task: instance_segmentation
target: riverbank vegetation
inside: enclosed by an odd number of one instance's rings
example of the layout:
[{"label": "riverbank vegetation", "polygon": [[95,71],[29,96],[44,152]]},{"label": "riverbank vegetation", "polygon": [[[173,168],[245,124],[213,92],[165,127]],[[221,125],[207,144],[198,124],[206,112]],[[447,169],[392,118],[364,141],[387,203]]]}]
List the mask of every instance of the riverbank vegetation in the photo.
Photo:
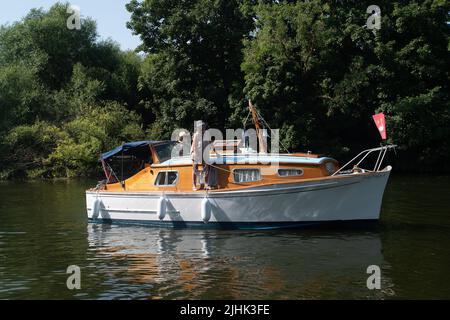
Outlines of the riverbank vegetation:
[{"label": "riverbank vegetation", "polygon": [[247,113],[247,100],[252,99],[273,128],[281,128],[282,143],[292,150],[323,152],[342,159],[379,143],[378,133],[371,119],[372,114],[382,111],[386,114],[389,142],[399,145],[398,168],[403,170],[450,171],[449,34],[449,3],[444,0],[398,1],[377,1],[381,11],[381,28],[377,30],[366,28],[368,1],[272,1],[242,0],[143,1],[131,0],[125,8],[132,14],[127,26],[142,38],[139,52],[124,52],[114,41],[98,39],[95,20],[82,18],[81,30],[68,30],[67,4],[57,4],[47,11],[35,9],[18,22],[2,26],[0,34],[0,179],[83,176],[98,172],[98,154],[131,139],[170,139],[172,130],[179,127],[192,129],[194,119],[203,119],[216,128],[240,128]]}]

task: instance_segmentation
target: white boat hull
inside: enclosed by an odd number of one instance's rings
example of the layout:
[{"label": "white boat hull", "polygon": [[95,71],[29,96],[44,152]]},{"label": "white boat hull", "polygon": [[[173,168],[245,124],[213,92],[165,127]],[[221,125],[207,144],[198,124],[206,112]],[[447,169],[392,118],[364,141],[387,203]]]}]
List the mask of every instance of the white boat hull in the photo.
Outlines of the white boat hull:
[{"label": "white boat hull", "polygon": [[[90,220],[96,222],[146,224],[157,226],[254,229],[292,227],[322,223],[344,221],[359,221],[378,220],[384,191],[391,169],[390,165],[383,171],[342,176],[313,181],[255,187],[241,191],[197,192],[188,193],[180,192],[128,192],[86,191],[87,214]],[[162,197],[165,204],[161,205]]]}]

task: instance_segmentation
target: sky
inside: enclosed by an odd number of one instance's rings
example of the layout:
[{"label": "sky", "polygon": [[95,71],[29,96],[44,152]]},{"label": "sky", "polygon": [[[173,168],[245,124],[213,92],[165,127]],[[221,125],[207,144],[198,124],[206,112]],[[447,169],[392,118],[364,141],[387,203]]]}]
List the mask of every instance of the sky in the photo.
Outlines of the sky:
[{"label": "sky", "polygon": [[[123,50],[133,50],[140,44],[140,40],[138,36],[133,36],[131,30],[126,28],[126,22],[130,19],[130,14],[125,8],[125,4],[129,2],[128,0],[64,0],[63,3],[67,2],[80,8],[81,16],[93,18],[97,23],[97,29],[99,36],[103,39],[110,38],[119,43]],[[0,11],[0,25],[17,21],[24,17],[32,8],[42,8],[46,10],[59,1],[53,0],[15,0],[3,2]]]}]

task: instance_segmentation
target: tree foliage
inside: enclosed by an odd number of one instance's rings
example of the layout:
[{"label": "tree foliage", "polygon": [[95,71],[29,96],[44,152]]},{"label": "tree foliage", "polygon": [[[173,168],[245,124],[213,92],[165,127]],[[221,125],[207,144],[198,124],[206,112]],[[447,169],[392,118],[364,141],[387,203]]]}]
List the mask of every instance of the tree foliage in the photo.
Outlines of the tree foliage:
[{"label": "tree foliage", "polygon": [[321,151],[336,149],[346,151],[376,144],[378,138],[370,118],[373,113],[383,111],[387,114],[390,142],[398,144],[418,161],[411,162],[435,163],[449,159],[448,139],[450,135],[449,120],[450,106],[448,100],[449,69],[448,41],[449,31],[448,18],[449,6],[447,2],[438,0],[401,2],[384,1],[378,2],[381,9],[382,29],[374,31],[364,27],[366,20],[365,9],[371,3],[363,1],[356,4],[342,1],[315,1],[286,2],[258,5],[257,11],[257,35],[246,43],[243,67],[246,81],[245,93],[258,103],[264,114],[270,114],[276,127],[294,128],[292,139],[286,142],[293,147],[317,148]]},{"label": "tree foliage", "polygon": [[243,77],[240,65],[243,58],[243,45],[242,40],[248,36],[253,27],[252,15],[245,12],[245,2],[234,0],[213,0],[180,1],[162,0],[141,1],[133,0],[126,7],[132,14],[128,27],[141,36],[142,42],[141,49],[148,54],[143,64],[140,85],[145,92],[146,105],[152,112],[156,120],[150,127],[150,133],[162,138],[167,137],[176,126],[191,128],[194,120],[203,119],[211,126],[224,129],[235,99],[242,100]]},{"label": "tree foliage", "polygon": [[116,43],[109,41],[98,41],[95,22],[88,18],[82,20],[81,30],[69,30],[66,26],[68,4],[56,4],[47,12],[35,9],[19,22],[0,27],[0,133],[3,138],[0,144],[0,178],[18,177],[35,178],[42,177],[77,176],[92,173],[97,167],[98,153],[130,139],[144,138],[140,115],[135,112],[140,109],[137,85],[140,70],[141,58],[134,52],[122,52]]},{"label": "tree foliage", "polygon": [[247,113],[246,100],[251,98],[273,128],[280,128],[283,145],[293,150],[309,150],[333,155],[342,160],[363,148],[378,145],[379,137],[371,118],[372,113],[383,111],[387,116],[389,142],[400,145],[399,170],[449,170],[450,157],[449,50],[449,2],[444,0],[377,1],[381,11],[381,30],[367,29],[369,1],[308,0],[130,0],[125,8],[132,14],[127,26],[141,38],[140,54],[122,51],[116,43],[98,39],[95,20],[82,18],[81,30],[69,30],[66,26],[68,4],[56,4],[49,10],[34,9],[20,21],[0,28],[0,178],[74,176],[90,174],[96,170],[98,153],[127,140],[140,139],[169,139],[173,128],[192,128],[194,120],[202,119],[219,129],[240,127]]}]

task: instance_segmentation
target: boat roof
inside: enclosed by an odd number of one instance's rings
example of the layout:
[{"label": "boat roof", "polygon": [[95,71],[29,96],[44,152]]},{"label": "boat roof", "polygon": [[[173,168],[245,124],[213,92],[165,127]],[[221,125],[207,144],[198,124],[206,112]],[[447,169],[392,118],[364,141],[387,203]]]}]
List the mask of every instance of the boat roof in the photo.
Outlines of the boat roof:
[{"label": "boat roof", "polygon": [[124,143],[124,144],[104,153],[100,155],[100,160],[106,160],[120,153],[126,152],[135,149],[141,148],[145,146],[148,146],[156,144],[161,142],[163,141],[144,140],[146,141],[137,141]]},{"label": "boat roof", "polygon": [[[314,164],[320,164],[328,160],[335,160],[328,157],[319,157],[316,155],[309,157],[307,155],[303,156],[288,154],[272,154],[250,153],[243,153],[241,154],[215,154],[211,156],[212,163],[219,164],[235,164],[278,163],[291,163]],[[111,150],[101,154],[100,159],[104,161],[122,153],[132,152],[141,148],[169,141],[144,140],[142,141],[127,142]],[[190,156],[183,156],[181,157],[174,157],[160,163],[158,165],[162,166],[181,165],[192,165],[192,160]]]},{"label": "boat roof", "polygon": [[[236,164],[243,163],[241,164],[264,163],[291,163],[314,164],[320,164],[328,160],[335,160],[328,157],[314,157],[294,156],[287,154],[254,154],[244,154],[222,155],[212,155],[210,159],[211,159],[212,163],[219,164]],[[167,160],[157,165],[165,166],[178,165],[187,165],[192,163],[190,156],[186,156],[182,157],[175,157]]]}]

